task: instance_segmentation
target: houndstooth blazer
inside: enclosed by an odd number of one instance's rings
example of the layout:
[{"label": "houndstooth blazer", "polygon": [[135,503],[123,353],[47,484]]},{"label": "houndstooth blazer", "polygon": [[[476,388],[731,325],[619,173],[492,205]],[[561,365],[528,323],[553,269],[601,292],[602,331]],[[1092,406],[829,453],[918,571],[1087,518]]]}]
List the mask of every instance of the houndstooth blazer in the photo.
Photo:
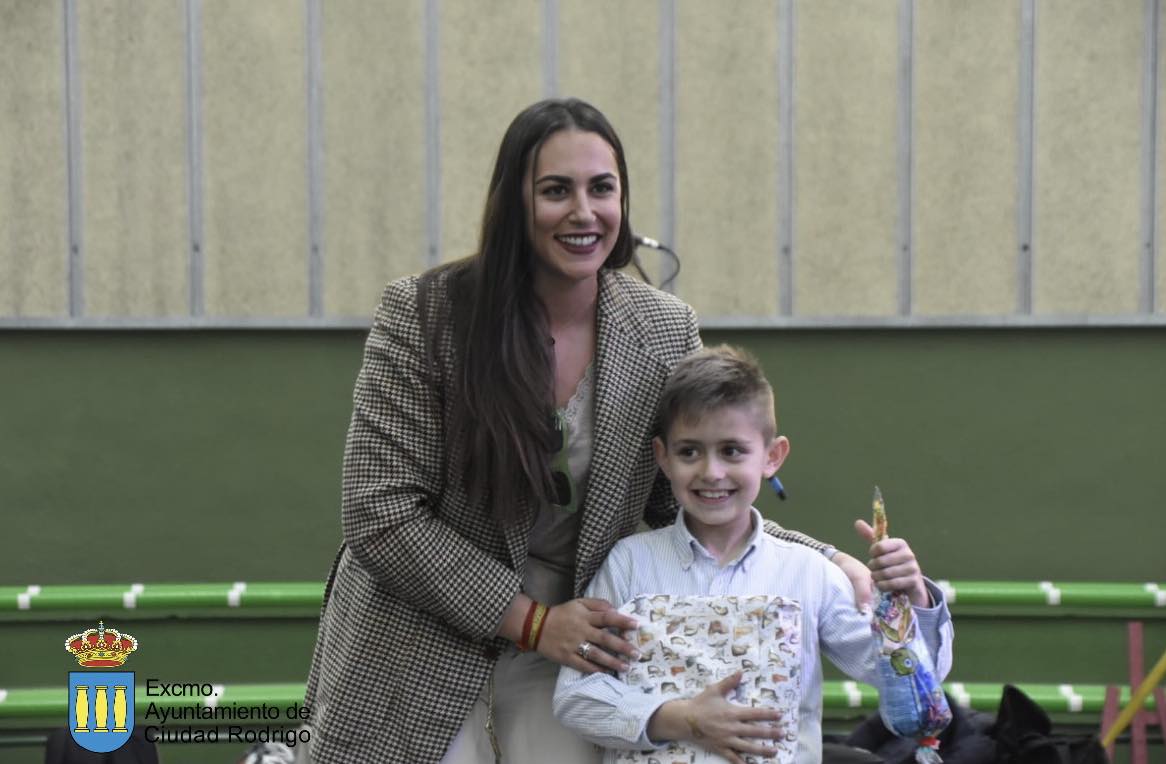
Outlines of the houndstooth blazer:
[{"label": "houndstooth blazer", "polygon": [[[507,643],[493,634],[522,583],[530,526],[500,530],[485,506],[471,504],[463,487],[460,464],[447,453],[444,423],[449,408],[444,393],[452,388],[452,342],[448,330],[439,343],[435,368],[427,361],[417,306],[417,276],[389,283],[374,319],[354,393],[354,407],[344,458],[342,520],[344,540],[329,577],[305,700],[312,713],[312,756],[320,764],[339,762],[438,762],[484,686],[496,655]],[[673,521],[676,508],[666,481],[658,473],[649,444],[659,393],[674,362],[700,346],[695,313],[681,301],[619,273],[603,272],[600,277],[597,324],[594,449],[577,542],[575,592],[578,597],[617,539],[633,532],[642,518],[655,527]],[[439,282],[431,303],[443,306],[447,299]]]}]

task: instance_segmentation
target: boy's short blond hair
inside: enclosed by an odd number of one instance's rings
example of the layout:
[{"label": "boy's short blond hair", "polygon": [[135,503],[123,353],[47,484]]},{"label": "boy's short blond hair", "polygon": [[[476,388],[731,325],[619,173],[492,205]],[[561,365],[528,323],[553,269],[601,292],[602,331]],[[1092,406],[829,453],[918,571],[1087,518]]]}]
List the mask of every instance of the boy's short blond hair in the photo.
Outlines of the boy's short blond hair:
[{"label": "boy's short blond hair", "polygon": [[695,421],[714,410],[729,406],[751,408],[755,414],[758,426],[767,442],[777,435],[777,427],[774,409],[774,393],[757,359],[743,349],[723,344],[718,346],[700,349],[680,360],[667,379],[661,396],[656,422],[656,434],[666,442],[672,426],[677,420]]}]

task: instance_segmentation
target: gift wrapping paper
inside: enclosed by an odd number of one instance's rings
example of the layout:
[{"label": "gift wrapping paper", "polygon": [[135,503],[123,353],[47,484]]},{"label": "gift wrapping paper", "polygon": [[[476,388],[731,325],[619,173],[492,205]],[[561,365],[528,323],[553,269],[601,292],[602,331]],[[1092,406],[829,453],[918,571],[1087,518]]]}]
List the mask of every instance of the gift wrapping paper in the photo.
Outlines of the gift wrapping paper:
[{"label": "gift wrapping paper", "polygon": [[[781,726],[785,734],[776,742],[777,756],[767,759],[746,755],[742,758],[751,764],[770,762],[793,763],[796,754],[801,680],[801,607],[795,600],[769,595],[676,596],[643,594],[626,603],[619,611],[637,617],[640,627],[623,635],[640,650],[640,658],[619,678],[644,692],[679,699],[695,696],[706,687],[741,669],[742,681],[728,699],[742,705],[775,707],[781,714]],[[688,742],[674,742],[665,748],[649,751],[617,751],[613,761],[648,764],[709,764],[727,760]]]}]

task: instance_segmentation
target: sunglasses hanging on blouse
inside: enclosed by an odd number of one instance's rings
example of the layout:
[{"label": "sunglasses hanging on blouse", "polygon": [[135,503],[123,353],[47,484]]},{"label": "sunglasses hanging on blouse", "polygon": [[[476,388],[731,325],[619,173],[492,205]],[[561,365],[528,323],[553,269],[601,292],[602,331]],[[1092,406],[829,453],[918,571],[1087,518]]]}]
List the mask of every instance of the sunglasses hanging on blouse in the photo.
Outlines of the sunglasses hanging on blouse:
[{"label": "sunglasses hanging on blouse", "polygon": [[552,432],[551,450],[554,455],[551,464],[551,475],[555,492],[554,505],[563,511],[570,513],[576,512],[578,508],[576,487],[570,471],[568,457],[568,425],[562,412],[555,411]]}]

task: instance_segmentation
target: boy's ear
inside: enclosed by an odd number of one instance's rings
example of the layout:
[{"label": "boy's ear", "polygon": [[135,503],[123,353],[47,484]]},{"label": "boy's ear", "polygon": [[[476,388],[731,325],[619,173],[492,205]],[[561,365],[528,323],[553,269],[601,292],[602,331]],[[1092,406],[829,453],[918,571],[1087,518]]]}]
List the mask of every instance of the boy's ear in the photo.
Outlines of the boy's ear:
[{"label": "boy's ear", "polygon": [[669,467],[666,457],[666,446],[663,440],[658,435],[652,439],[653,452],[658,466],[665,476],[671,479]]},{"label": "boy's ear", "polygon": [[790,450],[790,444],[788,439],[784,436],[777,436],[772,441],[767,450],[767,459],[764,473],[766,478],[772,477],[780,467],[788,455]]}]

